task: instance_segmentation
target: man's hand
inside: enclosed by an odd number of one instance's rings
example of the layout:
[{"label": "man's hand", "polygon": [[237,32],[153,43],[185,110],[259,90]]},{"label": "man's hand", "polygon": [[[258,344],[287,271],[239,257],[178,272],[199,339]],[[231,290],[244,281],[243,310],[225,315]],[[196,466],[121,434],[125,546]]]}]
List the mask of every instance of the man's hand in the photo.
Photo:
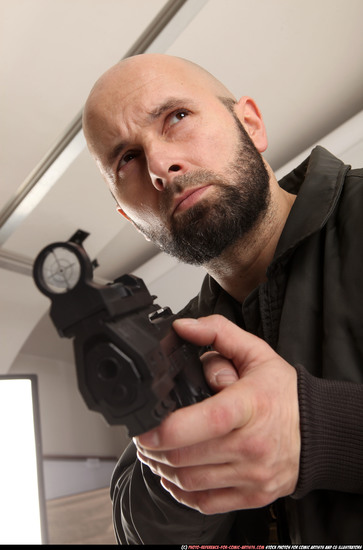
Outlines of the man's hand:
[{"label": "man's hand", "polygon": [[241,509],[262,507],[279,498],[293,493],[298,479],[300,450],[299,413],[297,391],[297,377],[295,369],[274,352],[264,341],[244,331],[223,317],[214,315],[197,320],[191,319],[181,319],[174,322],[174,328],[182,338],[199,345],[211,345],[215,351],[206,354],[202,357],[206,379],[216,394],[200,403],[175,411],[157,428],[135,438],[139,459],[150,467],[153,472],[161,477],[161,484],[176,500],[205,514],[212,514]]}]

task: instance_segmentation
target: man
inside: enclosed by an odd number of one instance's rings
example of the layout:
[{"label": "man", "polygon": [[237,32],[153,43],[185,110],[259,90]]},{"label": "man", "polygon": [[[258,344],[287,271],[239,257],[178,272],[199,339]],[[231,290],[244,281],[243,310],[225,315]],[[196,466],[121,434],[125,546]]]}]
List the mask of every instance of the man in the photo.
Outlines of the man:
[{"label": "man", "polygon": [[128,58],[105,72],[91,91],[84,111],[84,130],[88,145],[118,205],[118,211],[159,248],[183,261],[204,266],[208,273],[199,296],[190,302],[173,326],[180,336],[202,347],[213,346],[202,358],[207,381],[216,394],[201,403],[173,412],[158,428],[136,438],[121,459],[112,479],[115,529],[120,543],[263,544],[272,539],[276,522],[279,542],[337,544],[363,541],[362,421],[363,339],[361,274],[363,266],[360,237],[363,200],[363,171],[351,171],[321,147],[316,149],[309,160],[279,184],[262,154],[268,144],[261,114],[251,98],[243,96],[239,101],[209,73],[186,60],[155,54]]}]

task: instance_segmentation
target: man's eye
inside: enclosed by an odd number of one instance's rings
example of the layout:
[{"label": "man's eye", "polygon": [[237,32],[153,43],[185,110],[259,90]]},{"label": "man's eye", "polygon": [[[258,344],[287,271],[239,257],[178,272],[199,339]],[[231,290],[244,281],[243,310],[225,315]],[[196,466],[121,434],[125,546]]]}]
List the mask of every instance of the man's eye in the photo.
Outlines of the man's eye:
[{"label": "man's eye", "polygon": [[133,151],[126,153],[121,159],[119,164],[119,168],[126,165],[127,164],[139,155],[138,154],[137,152],[131,152]]},{"label": "man's eye", "polygon": [[189,115],[189,111],[188,111],[184,109],[175,112],[170,115],[169,120],[169,125],[172,126],[176,124]]}]

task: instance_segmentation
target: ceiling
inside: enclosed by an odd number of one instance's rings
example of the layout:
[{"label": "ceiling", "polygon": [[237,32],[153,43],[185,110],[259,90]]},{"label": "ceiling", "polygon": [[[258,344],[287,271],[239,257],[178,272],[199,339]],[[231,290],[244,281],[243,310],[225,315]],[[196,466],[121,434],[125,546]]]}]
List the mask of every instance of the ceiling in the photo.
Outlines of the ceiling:
[{"label": "ceiling", "polygon": [[[87,95],[95,80],[110,66],[126,55],[159,13],[171,3],[163,0],[0,0],[0,73],[2,85],[0,91],[1,118],[0,133],[0,215],[3,225],[0,229],[0,332],[2,358],[0,372],[7,372],[23,345],[39,354],[62,354],[62,349],[40,344],[47,330],[47,301],[35,288],[29,273],[32,262],[39,251],[50,242],[68,239],[79,228],[91,233],[84,245],[92,258],[97,256],[100,266],[96,273],[99,278],[110,280],[123,273],[135,271],[156,255],[157,250],[116,213],[113,202],[86,148],[81,134],[76,133],[64,149],[68,156],[54,156],[35,188],[41,189],[46,179],[52,183],[41,199],[28,204],[24,199],[21,214],[15,209],[7,219],[4,213],[15,203],[23,184],[34,178],[34,169],[45,166],[45,160],[69,134],[69,126],[78,120]],[[363,109],[363,2],[358,0],[203,0],[187,0],[148,50],[186,57],[202,65],[225,83],[236,96],[249,95],[255,99],[263,114],[269,137],[269,146],[265,156],[274,169],[278,169],[301,152]],[[158,254],[157,261],[161,265],[164,260]]]}]

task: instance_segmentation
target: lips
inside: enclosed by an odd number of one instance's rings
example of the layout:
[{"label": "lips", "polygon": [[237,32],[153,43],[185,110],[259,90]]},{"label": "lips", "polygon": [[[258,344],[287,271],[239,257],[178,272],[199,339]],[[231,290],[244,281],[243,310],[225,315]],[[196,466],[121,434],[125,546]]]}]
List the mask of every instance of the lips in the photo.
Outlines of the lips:
[{"label": "lips", "polygon": [[174,202],[174,206],[173,215],[177,213],[185,210],[189,208],[195,204],[210,186],[210,184],[203,186],[186,190],[183,194],[175,198]]}]

